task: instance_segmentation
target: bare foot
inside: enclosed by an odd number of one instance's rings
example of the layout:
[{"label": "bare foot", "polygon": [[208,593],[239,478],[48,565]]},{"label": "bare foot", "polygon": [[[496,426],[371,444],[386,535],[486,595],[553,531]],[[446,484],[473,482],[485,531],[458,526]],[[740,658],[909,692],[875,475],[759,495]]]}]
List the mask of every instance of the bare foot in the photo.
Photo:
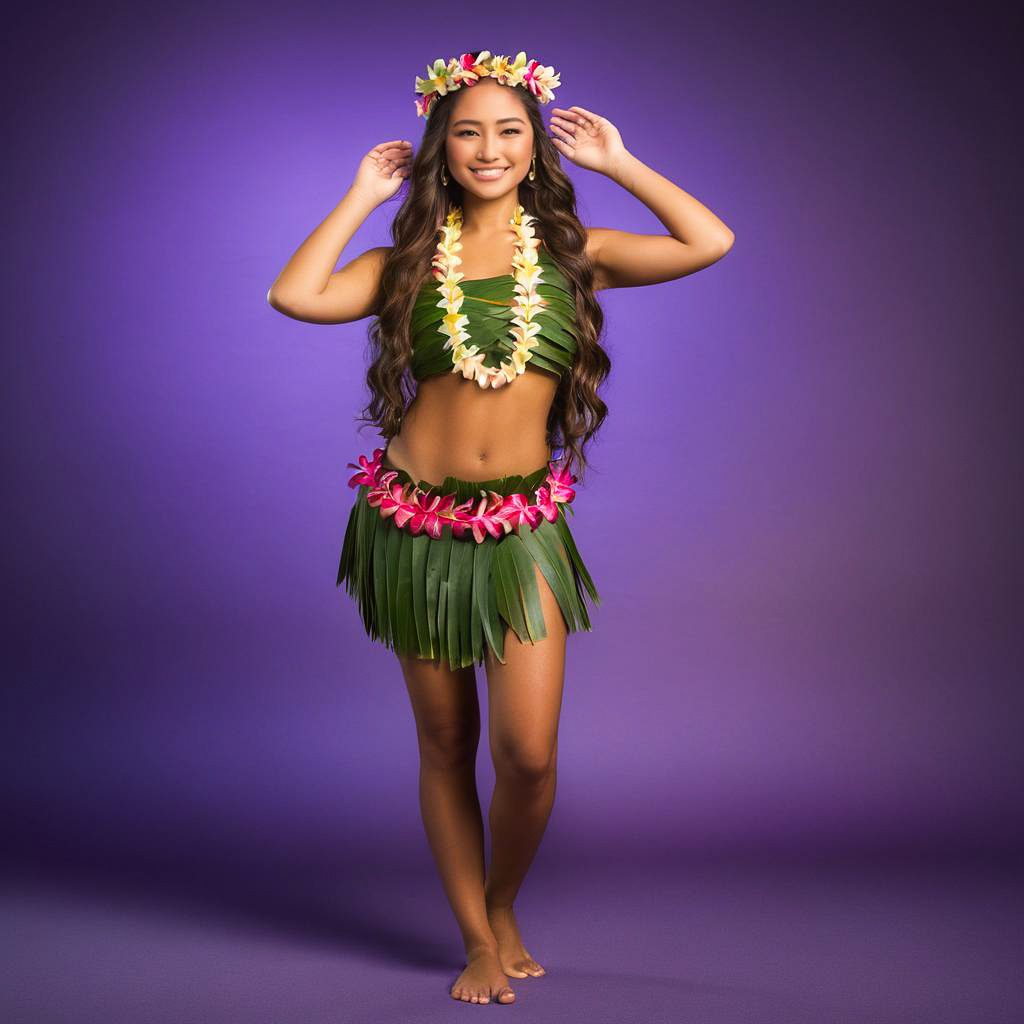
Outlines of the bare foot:
[{"label": "bare foot", "polygon": [[450,993],[454,999],[476,1003],[489,1003],[492,996],[500,1003],[508,1003],[514,1001],[515,997],[513,990],[507,985],[506,976],[495,948],[482,947],[470,951],[467,955],[467,966],[451,986]]},{"label": "bare foot", "polygon": [[487,904],[488,919],[498,943],[498,955],[502,968],[507,975],[515,977],[540,977],[546,973],[544,969],[524,948],[512,907],[498,907]]}]

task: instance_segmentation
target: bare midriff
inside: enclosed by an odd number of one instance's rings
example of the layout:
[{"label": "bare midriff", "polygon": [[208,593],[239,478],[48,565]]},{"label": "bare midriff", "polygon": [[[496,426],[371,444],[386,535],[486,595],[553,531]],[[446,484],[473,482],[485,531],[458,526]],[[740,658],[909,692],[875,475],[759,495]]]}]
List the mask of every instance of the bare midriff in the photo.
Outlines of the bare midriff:
[{"label": "bare midriff", "polygon": [[401,428],[386,446],[386,460],[415,479],[438,484],[447,476],[484,481],[515,474],[526,475],[547,464],[552,454],[546,439],[547,418],[558,387],[558,377],[543,370],[529,369],[498,389],[485,389],[456,373],[437,374],[419,382],[415,396],[406,411]]}]

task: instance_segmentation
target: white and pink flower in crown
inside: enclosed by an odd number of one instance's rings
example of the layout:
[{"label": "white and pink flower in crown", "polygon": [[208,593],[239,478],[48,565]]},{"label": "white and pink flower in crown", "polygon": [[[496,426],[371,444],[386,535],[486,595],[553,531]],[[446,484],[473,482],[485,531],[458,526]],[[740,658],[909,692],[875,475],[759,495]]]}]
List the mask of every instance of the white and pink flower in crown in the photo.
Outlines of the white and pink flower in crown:
[{"label": "white and pink flower in crown", "polygon": [[552,523],[558,516],[557,505],[571,502],[576,496],[571,484],[578,480],[565,467],[558,469],[550,462],[544,483],[537,488],[532,503],[525,494],[517,492],[507,496],[480,488],[480,497],[473,497],[455,506],[456,494],[439,495],[424,491],[411,481],[403,486],[397,482],[398,472],[384,469],[382,458],[385,448],[376,448],[371,459],[362,456],[347,466],[361,470],[349,479],[349,487],[367,486],[366,500],[371,507],[377,508],[383,518],[391,518],[397,527],[407,529],[413,536],[424,532],[436,539],[441,537],[445,522],[449,523],[455,537],[461,538],[470,533],[478,544],[488,536],[497,537],[518,530],[525,524],[532,530],[537,528],[542,517]]},{"label": "white and pink flower in crown", "polygon": [[466,85],[472,87],[485,77],[494,77],[501,85],[526,87],[541,103],[548,104],[554,97],[554,89],[560,85],[559,73],[551,66],[542,65],[535,59],[529,58],[523,50],[513,59],[506,55],[492,55],[490,51],[483,50],[474,58],[471,52],[447,59],[437,59],[427,67],[426,78],[416,76],[414,97],[417,115],[426,118],[437,99]]},{"label": "white and pink flower in crown", "polygon": [[541,102],[546,104],[554,98],[554,89],[560,85],[559,75],[552,66],[545,66],[534,60],[529,60],[521,75],[524,84]]}]

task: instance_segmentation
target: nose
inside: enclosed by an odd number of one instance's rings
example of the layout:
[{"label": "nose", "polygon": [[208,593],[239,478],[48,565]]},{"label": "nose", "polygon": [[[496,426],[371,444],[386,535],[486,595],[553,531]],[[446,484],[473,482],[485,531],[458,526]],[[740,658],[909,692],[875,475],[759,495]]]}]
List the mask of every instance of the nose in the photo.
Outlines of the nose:
[{"label": "nose", "polygon": [[490,164],[499,162],[500,156],[496,142],[488,136],[482,139],[478,152],[478,159],[481,164]]}]

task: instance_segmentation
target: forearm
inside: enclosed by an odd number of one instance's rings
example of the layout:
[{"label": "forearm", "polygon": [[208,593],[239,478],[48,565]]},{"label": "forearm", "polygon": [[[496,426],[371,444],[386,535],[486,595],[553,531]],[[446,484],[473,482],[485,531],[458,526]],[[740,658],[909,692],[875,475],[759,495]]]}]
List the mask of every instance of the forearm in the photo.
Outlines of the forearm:
[{"label": "forearm", "polygon": [[715,247],[724,244],[727,248],[733,241],[733,232],[713,212],[661,174],[646,165],[632,154],[627,152],[616,166],[608,173],[608,177],[619,184],[650,208],[675,238],[687,245]]},{"label": "forearm", "polygon": [[307,295],[322,293],[345,248],[376,205],[373,201],[350,189],[331,212],[294,253],[271,286],[267,296]]}]

